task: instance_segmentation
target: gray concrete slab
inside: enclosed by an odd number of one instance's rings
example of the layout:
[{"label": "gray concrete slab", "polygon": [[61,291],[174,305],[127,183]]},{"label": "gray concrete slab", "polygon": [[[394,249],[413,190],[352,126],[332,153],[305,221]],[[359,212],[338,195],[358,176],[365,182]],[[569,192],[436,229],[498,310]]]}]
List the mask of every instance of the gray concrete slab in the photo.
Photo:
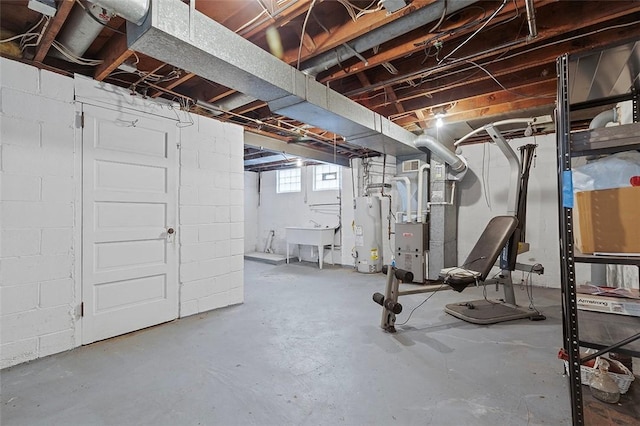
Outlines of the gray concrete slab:
[{"label": "gray concrete slab", "polygon": [[[3,370],[0,374],[2,388],[0,420],[3,425],[149,425],[336,425],[562,425],[571,423],[568,384],[556,355],[561,343],[560,291],[549,289],[534,289],[535,303],[549,319],[540,323],[522,320],[487,326],[470,325],[442,312],[444,304],[482,298],[481,289],[468,289],[461,293],[440,291],[414,312],[408,324],[392,335],[379,329],[380,307],[371,301],[372,293],[384,289],[383,275],[368,275],[331,265],[322,270],[310,264],[272,265],[247,261],[245,270],[246,304],[186,318]],[[399,317],[400,323],[428,294],[402,297],[405,310]],[[528,305],[526,291],[515,289],[518,303]],[[488,289],[489,296],[501,295]]]}]

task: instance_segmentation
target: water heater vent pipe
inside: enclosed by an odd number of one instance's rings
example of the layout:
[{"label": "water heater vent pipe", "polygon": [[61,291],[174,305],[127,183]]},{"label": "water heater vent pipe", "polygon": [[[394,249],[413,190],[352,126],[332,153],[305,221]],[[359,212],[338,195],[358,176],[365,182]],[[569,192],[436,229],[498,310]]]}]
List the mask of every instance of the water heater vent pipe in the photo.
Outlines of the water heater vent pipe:
[{"label": "water heater vent pipe", "polygon": [[400,176],[402,177],[392,177],[391,181],[401,181],[405,183],[406,187],[407,208],[406,213],[406,220],[409,224],[413,222],[411,216],[411,183],[408,177],[404,176]]},{"label": "water heater vent pipe", "polygon": [[422,224],[423,220],[423,192],[424,192],[423,188],[424,172],[431,167],[427,162],[419,167],[418,174],[418,183],[417,206],[417,222]]}]

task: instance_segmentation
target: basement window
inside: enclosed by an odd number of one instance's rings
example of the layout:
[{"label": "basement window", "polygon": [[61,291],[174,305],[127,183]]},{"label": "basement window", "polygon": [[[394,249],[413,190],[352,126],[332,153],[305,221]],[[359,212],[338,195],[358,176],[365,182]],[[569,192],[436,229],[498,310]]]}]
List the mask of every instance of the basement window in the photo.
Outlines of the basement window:
[{"label": "basement window", "polygon": [[301,168],[290,168],[292,169],[277,170],[277,193],[301,192]]},{"label": "basement window", "polygon": [[313,191],[334,190],[340,190],[340,167],[336,165],[315,165],[314,170]]}]

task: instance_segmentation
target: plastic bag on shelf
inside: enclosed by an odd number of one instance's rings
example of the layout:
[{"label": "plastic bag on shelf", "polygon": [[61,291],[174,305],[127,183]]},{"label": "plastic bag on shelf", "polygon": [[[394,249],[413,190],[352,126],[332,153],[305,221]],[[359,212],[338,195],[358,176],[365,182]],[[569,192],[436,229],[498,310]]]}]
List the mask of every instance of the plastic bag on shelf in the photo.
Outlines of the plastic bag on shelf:
[{"label": "plastic bag on shelf", "polygon": [[573,185],[574,191],[585,191],[626,187],[631,186],[630,181],[632,177],[640,175],[640,152],[634,151],[626,151],[595,160],[583,165],[575,167],[572,174]]}]

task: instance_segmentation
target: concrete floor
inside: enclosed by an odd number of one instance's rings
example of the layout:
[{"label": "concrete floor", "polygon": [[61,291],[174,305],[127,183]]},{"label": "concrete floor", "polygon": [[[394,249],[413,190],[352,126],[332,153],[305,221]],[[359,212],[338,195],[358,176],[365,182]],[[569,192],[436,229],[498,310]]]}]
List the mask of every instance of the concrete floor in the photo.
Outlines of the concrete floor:
[{"label": "concrete floor", "polygon": [[[367,275],[329,265],[321,272],[315,264],[274,265],[245,261],[246,304],[194,316],[3,370],[0,422],[4,425],[81,425],[104,424],[131,425],[336,425],[562,425],[571,423],[569,393],[561,362],[555,358],[561,342],[560,290],[535,289],[535,304],[548,316],[545,322],[522,320],[488,326],[475,326],[461,321],[442,312],[443,304],[480,298],[482,292],[475,288],[459,293],[440,291],[414,313],[409,323],[392,336],[379,329],[380,307],[371,301],[372,292],[384,290],[383,275]],[[424,300],[424,294],[401,298],[406,309],[397,322],[403,322],[411,308]],[[528,304],[525,290],[515,289],[519,303]],[[489,296],[501,296],[490,287]]]}]

